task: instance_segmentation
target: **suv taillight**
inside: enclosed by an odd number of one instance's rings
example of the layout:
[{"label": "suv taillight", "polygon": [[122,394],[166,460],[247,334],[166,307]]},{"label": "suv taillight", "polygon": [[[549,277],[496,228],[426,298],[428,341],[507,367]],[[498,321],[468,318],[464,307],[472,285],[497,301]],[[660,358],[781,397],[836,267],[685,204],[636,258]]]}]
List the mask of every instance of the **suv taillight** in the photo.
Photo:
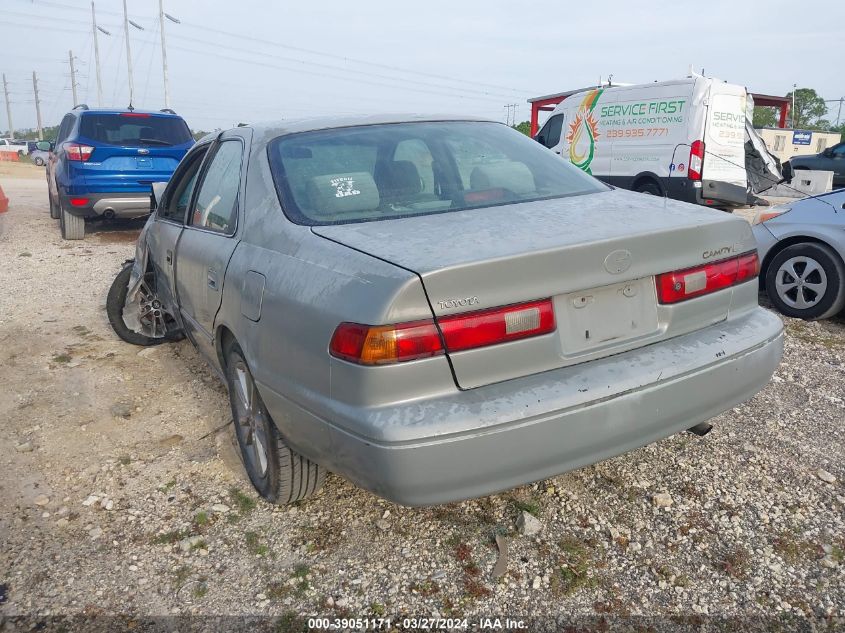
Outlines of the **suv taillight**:
[{"label": "suv taillight", "polygon": [[733,258],[718,261],[692,268],[656,275],[656,282],[658,299],[661,304],[671,304],[718,291],[754,279],[759,273],[759,264],[757,251],[753,251]]},{"label": "suv taillight", "polygon": [[68,159],[72,161],[88,161],[95,147],[68,142],[63,144],[63,147],[67,154]]},{"label": "suv taillight", "polygon": [[454,352],[487,346],[549,333],[555,330],[556,323],[551,299],[537,301],[445,317],[438,319],[439,330],[432,319],[384,326],[370,326],[346,322],[339,325],[334,333],[329,348],[332,356],[363,365],[377,365],[394,363],[440,355],[446,350]]},{"label": "suv taillight", "polygon": [[702,179],[703,163],[705,148],[704,142],[700,140],[694,140],[691,146],[688,169],[687,175],[690,180],[699,181]]}]

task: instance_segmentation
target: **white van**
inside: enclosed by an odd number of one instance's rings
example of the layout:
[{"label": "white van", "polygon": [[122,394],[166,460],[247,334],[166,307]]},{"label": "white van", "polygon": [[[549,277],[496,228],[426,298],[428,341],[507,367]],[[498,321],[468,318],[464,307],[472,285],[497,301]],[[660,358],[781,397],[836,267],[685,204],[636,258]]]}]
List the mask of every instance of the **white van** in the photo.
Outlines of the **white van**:
[{"label": "white van", "polygon": [[748,185],[745,162],[747,92],[744,87],[697,75],[682,79],[638,85],[600,87],[571,95],[560,103],[535,137],[539,142],[589,173],[614,186],[695,203],[717,206],[747,203]]}]

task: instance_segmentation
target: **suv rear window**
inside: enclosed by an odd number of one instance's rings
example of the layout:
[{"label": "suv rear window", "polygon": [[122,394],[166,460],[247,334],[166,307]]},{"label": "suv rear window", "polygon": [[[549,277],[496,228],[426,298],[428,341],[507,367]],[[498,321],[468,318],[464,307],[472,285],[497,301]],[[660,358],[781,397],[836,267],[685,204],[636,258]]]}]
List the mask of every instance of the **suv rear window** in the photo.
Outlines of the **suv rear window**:
[{"label": "suv rear window", "polygon": [[268,150],[271,167],[284,210],[293,222],[309,225],[349,223],[457,211],[471,208],[504,205],[608,190],[603,184],[571,165],[526,136],[501,124],[489,122],[448,121],[373,125],[333,129],[282,136],[270,142]]},{"label": "suv rear window", "polygon": [[181,118],[169,116],[159,116],[141,113],[105,114],[94,113],[82,115],[79,134],[100,144],[127,146],[166,146],[181,145],[192,140],[191,135],[186,123]]}]

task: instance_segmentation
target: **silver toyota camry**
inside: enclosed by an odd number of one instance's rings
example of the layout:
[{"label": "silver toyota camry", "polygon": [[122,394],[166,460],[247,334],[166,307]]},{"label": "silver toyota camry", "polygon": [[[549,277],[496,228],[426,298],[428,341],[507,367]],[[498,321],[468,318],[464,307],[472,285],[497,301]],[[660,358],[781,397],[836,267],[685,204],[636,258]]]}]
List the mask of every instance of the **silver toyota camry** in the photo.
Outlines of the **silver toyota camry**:
[{"label": "silver toyota camry", "polygon": [[119,336],[135,344],[151,344],[186,336],[226,382],[244,465],[258,492],[269,501],[286,504],[314,494],[328,469],[385,498],[407,505],[435,504],[489,494],[584,466],[688,429],[704,434],[708,419],[753,396],[768,382],[782,355],[782,324],[777,316],[757,306],[758,258],[749,223],[724,213],[608,187],[504,124],[468,118],[407,116],[316,119],[237,128],[204,138],[185,157],[167,185],[154,185],[156,208],[138,240],[136,256],[117,276],[108,297],[108,317]]}]

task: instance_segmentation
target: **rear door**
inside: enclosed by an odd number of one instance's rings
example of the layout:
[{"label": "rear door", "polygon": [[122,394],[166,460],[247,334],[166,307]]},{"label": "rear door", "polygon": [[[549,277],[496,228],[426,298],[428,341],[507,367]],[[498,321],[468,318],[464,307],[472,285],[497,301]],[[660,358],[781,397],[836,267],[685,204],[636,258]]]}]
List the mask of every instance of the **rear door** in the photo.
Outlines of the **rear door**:
[{"label": "rear door", "polygon": [[745,128],[747,100],[747,92],[740,86],[712,82],[709,95],[704,134],[705,150],[702,175],[702,193],[703,197],[736,203],[745,203],[747,199],[747,178],[745,166]]},{"label": "rear door", "polygon": [[81,117],[77,142],[95,147],[90,159],[84,164],[85,185],[94,191],[116,193],[147,192],[152,182],[167,181],[179,162],[193,142],[189,129],[180,117],[167,114],[132,112],[115,113],[85,112]]},{"label": "rear door", "polygon": [[213,343],[214,321],[221,302],[225,272],[232,254],[237,245],[246,166],[246,153],[252,131],[245,128],[224,133],[209,151],[204,163],[196,193],[193,197],[184,230],[177,246],[175,275],[177,296],[184,325],[199,348],[211,358],[214,354]]},{"label": "rear door", "polygon": [[53,149],[49,153],[46,172],[48,187],[48,192],[53,201],[58,203],[58,182],[61,178],[62,161],[64,157],[64,153],[62,145],[72,131],[76,118],[73,114],[67,114],[61,121]]}]

